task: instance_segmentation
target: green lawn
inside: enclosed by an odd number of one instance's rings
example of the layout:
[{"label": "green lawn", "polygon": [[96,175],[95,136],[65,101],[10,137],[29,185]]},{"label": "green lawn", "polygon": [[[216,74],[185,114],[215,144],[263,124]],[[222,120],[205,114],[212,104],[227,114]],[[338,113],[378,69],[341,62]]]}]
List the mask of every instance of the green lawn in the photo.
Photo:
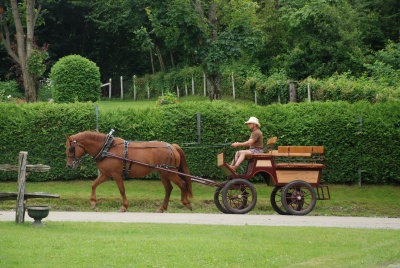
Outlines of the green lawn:
[{"label": "green lawn", "polygon": [[[100,111],[124,110],[131,109],[141,109],[152,108],[156,107],[156,103],[157,97],[152,99],[138,100],[137,101],[129,100],[123,100],[113,99],[109,100],[107,99],[97,102],[96,105],[98,105]],[[202,101],[210,101],[208,97],[198,96],[187,96],[179,98],[179,102]],[[225,97],[220,101],[225,101],[239,105],[246,105],[254,103],[250,100],[239,99],[233,100],[232,97]]]},{"label": "green lawn", "polygon": [[[400,186],[362,186],[330,185],[331,200],[317,201],[316,207],[309,215],[388,217],[400,217],[399,207],[400,193]],[[27,182],[27,192],[47,192],[60,195],[61,199],[29,199],[27,204],[49,204],[53,210],[66,211],[90,211],[89,202],[91,187],[91,181],[70,181],[68,182]],[[129,212],[155,212],[162,201],[164,194],[164,189],[160,181],[154,180],[127,180],[125,184],[127,197],[130,202]],[[193,183],[194,198],[192,199],[193,213],[220,213],[214,204],[213,197],[216,188]],[[121,197],[114,181],[108,181],[98,187],[98,205],[95,211],[117,211],[121,205]],[[258,198],[256,206],[250,213],[255,214],[276,214],[270,203],[270,193],[274,187],[261,183],[256,183]],[[180,192],[178,187],[174,186],[168,211],[175,212],[189,212],[180,202]],[[0,182],[0,192],[17,192],[17,184],[14,182]],[[15,201],[0,202],[0,210],[6,210],[15,209]]]},{"label": "green lawn", "polygon": [[241,226],[192,225],[178,224],[110,223],[96,223],[48,222],[45,227],[33,227],[29,224],[17,225],[12,222],[0,222],[1,236],[0,267],[357,267],[383,267],[400,264],[400,230],[383,230],[332,228]]},{"label": "green lawn", "polygon": [[[61,222],[46,222],[46,227],[32,227],[30,220],[18,226],[13,222],[0,222],[0,267],[185,267],[189,265],[195,267],[366,267],[397,267],[400,263],[400,230],[300,227],[228,226],[171,224]],[[398,207],[400,195],[399,187],[391,186],[356,186],[330,185],[331,201],[318,201],[315,209],[308,215],[331,215],[385,217],[400,217]],[[27,192],[43,191],[61,195],[61,199],[44,199],[28,200],[28,204],[49,205],[55,210],[89,211],[90,181],[72,181],[68,182],[53,182],[27,183]],[[126,190],[130,205],[129,211],[155,211],[161,202],[164,192],[160,181],[138,180],[127,180]],[[99,202],[96,211],[117,211],[122,203],[117,187],[113,181],[109,181],[99,186],[98,191]],[[193,213],[219,213],[212,200],[215,188],[194,183]],[[272,188],[263,184],[256,184],[259,200],[251,214],[275,214],[268,201]],[[189,212],[179,203],[179,191],[174,187],[169,212]],[[16,191],[17,184],[13,182],[1,182],[0,191]],[[15,209],[15,201],[0,202],[0,210]]]}]

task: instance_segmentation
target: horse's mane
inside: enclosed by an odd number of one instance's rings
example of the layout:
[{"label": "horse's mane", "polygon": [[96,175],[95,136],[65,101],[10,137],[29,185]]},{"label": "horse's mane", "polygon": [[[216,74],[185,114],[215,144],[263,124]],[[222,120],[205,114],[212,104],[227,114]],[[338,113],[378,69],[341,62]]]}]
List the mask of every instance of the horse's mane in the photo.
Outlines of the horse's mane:
[{"label": "horse's mane", "polygon": [[87,139],[98,141],[104,141],[106,135],[102,133],[91,131],[85,131],[76,134],[70,137],[74,140]]}]

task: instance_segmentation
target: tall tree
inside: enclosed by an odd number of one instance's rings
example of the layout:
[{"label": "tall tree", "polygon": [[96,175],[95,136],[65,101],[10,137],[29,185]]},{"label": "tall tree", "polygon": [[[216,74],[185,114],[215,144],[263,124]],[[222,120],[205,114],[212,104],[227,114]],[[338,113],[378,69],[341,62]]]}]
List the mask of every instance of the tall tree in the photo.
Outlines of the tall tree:
[{"label": "tall tree", "polygon": [[184,58],[182,63],[193,65],[202,65],[206,75],[211,99],[217,99],[221,98],[220,78],[221,74],[221,67],[225,64],[235,59],[239,58],[245,53],[254,49],[260,36],[256,13],[258,6],[254,1],[248,0],[198,0],[194,1],[188,0],[170,0],[160,11],[160,6],[153,6],[150,19],[152,28],[151,32],[155,34],[158,38],[164,40],[164,47],[171,51],[175,51]]},{"label": "tall tree", "polygon": [[[21,3],[16,0],[10,0],[11,15],[12,21],[15,27],[15,35],[17,47],[17,51],[12,50],[12,42],[8,19],[5,13],[0,13],[1,27],[1,39],[8,53],[19,66],[21,70],[25,92],[25,98],[27,102],[33,102],[37,101],[38,95],[38,90],[36,82],[36,75],[34,71],[29,69],[29,61],[34,53],[35,47],[34,30],[43,5],[40,2],[37,6],[35,0],[27,0],[22,2],[23,9],[19,8]],[[24,20],[21,15],[26,15]]]}]

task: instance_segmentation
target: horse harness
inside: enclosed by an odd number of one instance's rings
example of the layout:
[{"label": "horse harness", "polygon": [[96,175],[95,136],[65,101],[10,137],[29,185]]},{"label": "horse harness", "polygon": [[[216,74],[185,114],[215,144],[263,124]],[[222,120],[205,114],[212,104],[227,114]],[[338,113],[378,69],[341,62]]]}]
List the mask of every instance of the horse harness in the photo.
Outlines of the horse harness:
[{"label": "horse harness", "polygon": [[[108,150],[112,147],[122,144],[123,143],[113,144],[115,138],[112,134],[113,130],[108,134],[107,134],[105,139],[102,145],[95,155],[93,156],[93,160],[97,162],[107,157],[113,157],[109,154]],[[163,142],[167,145],[163,146],[149,146],[139,147],[140,149],[157,148],[168,148],[168,154],[165,161],[165,164],[159,165],[156,167],[161,167],[167,169],[177,169],[178,167],[172,164],[176,162],[176,157],[172,150],[172,146],[168,143]],[[122,174],[124,180],[129,174],[131,169],[134,162],[127,158],[129,147],[130,141],[124,140],[123,144],[124,144],[123,156],[122,161],[123,165]],[[75,141],[72,141],[73,145],[71,145],[70,150],[72,153],[72,149],[74,154],[72,157],[75,163],[80,163],[78,162],[82,161],[75,156],[75,146],[79,146],[86,152],[85,148],[81,145]],[[127,162],[129,162],[128,168],[127,166]]]}]

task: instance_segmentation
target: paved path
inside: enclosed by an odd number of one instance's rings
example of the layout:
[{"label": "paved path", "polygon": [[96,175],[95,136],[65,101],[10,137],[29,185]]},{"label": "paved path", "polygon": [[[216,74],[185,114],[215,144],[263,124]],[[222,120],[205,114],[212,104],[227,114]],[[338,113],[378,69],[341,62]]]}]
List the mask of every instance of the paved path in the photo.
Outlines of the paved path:
[{"label": "paved path", "polygon": [[[400,218],[383,218],[361,217],[344,217],[322,216],[293,216],[271,215],[258,215],[246,214],[242,215],[226,214],[177,213],[143,213],[127,212],[123,213],[113,212],[68,212],[50,211],[49,215],[43,222],[49,221],[94,222],[157,223],[192,224],[227,225],[247,225],[270,226],[302,226],[325,227],[358,228],[385,229],[395,229],[400,230]],[[15,221],[15,211],[0,211],[0,221]],[[24,220],[28,222],[33,221],[26,213]]]}]

